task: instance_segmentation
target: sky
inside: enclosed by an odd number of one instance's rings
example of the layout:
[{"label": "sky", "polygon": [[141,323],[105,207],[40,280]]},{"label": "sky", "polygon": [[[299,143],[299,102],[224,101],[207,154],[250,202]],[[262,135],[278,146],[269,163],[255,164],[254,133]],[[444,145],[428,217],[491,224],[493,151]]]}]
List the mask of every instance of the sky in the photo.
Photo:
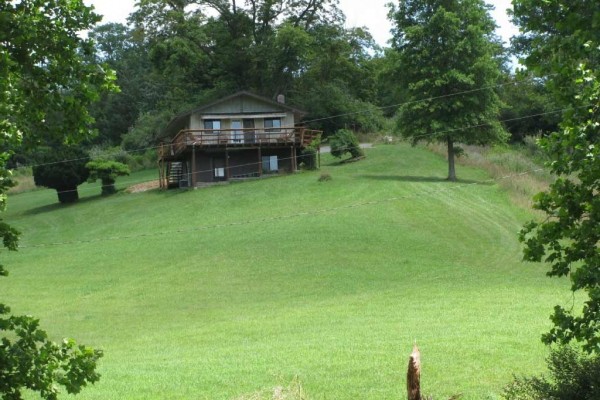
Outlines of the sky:
[{"label": "sky", "polygon": [[[390,36],[391,23],[387,18],[388,9],[385,5],[391,0],[339,0],[340,7],[346,16],[346,27],[364,26],[368,27],[376,42],[381,46],[386,46]],[[85,4],[94,5],[97,13],[103,15],[103,23],[114,22],[126,23],[126,18],[132,11],[136,0],[84,0]],[[506,13],[506,9],[511,7],[511,0],[487,0],[488,3],[493,5],[495,9],[492,14],[499,26],[498,33],[506,43],[517,32],[517,28],[510,23]]]}]

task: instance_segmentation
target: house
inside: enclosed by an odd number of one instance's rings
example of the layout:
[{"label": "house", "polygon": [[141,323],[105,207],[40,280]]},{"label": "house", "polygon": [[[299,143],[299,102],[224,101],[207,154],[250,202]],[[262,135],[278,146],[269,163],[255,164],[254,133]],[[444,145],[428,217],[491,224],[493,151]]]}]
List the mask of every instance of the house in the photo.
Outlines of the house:
[{"label": "house", "polygon": [[298,169],[298,158],[302,152],[322,132],[307,129],[298,125],[305,113],[284,103],[282,95],[276,101],[247,92],[242,91],[179,115],[172,119],[163,132],[163,137],[168,138],[159,147],[159,175],[161,188],[197,186],[203,184],[242,178],[257,177],[282,171],[292,172]]}]

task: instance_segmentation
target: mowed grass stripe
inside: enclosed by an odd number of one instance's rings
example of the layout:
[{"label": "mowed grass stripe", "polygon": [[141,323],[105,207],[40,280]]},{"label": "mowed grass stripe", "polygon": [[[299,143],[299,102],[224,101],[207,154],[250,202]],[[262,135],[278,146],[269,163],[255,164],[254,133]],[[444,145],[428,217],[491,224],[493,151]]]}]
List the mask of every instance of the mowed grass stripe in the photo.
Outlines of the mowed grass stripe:
[{"label": "mowed grass stripe", "polygon": [[[130,235],[264,218],[406,196],[405,199],[311,215],[184,233],[42,248],[27,248],[16,254],[5,254],[12,276],[0,282],[3,299],[18,313],[34,313],[54,337],[71,336],[84,343],[104,349],[101,383],[79,395],[83,399],[124,398],[227,399],[284,384],[297,375],[313,399],[376,399],[400,397],[403,392],[406,358],[415,338],[423,353],[425,390],[439,397],[460,392],[468,399],[495,398],[511,374],[538,371],[543,367],[544,349],[539,342],[553,304],[567,293],[563,282],[546,279],[541,266],[522,263],[516,233],[527,214],[509,203],[507,196],[480,170],[461,168],[458,175],[465,180],[456,184],[444,182],[445,160],[418,148],[401,145],[372,148],[364,161],[340,166],[326,156],[321,171],[186,192],[152,192],[91,199],[67,208],[53,206],[54,196],[43,197],[36,192],[14,196],[10,201],[29,205],[7,213],[7,220],[23,229],[28,244]],[[331,173],[332,182],[316,182],[321,172]]]}]

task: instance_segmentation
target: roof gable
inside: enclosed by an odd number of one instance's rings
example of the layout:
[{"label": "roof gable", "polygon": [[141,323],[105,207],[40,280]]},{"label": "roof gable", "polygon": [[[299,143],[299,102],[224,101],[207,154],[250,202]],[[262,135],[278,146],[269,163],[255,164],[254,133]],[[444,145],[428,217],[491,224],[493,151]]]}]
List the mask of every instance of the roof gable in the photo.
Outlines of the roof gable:
[{"label": "roof gable", "polygon": [[216,114],[217,113],[249,113],[272,112],[290,112],[303,115],[305,113],[300,110],[258,95],[246,91],[242,91],[203,106],[197,108],[188,113]]},{"label": "roof gable", "polygon": [[196,108],[178,115],[171,120],[163,132],[162,136],[172,136],[185,126],[188,118],[193,114],[205,114],[216,115],[221,114],[225,115],[238,114],[253,114],[262,113],[285,112],[293,113],[297,122],[307,113],[298,109],[246,91],[241,91],[213,102]]}]

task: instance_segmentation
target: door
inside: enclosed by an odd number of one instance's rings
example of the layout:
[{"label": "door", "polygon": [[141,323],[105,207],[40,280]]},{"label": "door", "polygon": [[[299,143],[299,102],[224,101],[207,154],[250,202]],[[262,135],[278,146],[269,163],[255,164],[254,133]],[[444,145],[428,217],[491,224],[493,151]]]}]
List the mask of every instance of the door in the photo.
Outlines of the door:
[{"label": "door", "polygon": [[242,127],[242,121],[240,120],[232,120],[231,122],[232,136],[232,142],[235,143],[244,143],[244,137]]},{"label": "door", "polygon": [[254,130],[255,126],[254,119],[243,119],[244,137],[244,142],[247,143],[255,143],[255,132]]},{"label": "door", "polygon": [[222,181],[227,179],[227,175],[225,170],[226,168],[225,158],[214,158],[212,159],[213,163],[213,169],[214,173],[213,177],[214,181]]}]

